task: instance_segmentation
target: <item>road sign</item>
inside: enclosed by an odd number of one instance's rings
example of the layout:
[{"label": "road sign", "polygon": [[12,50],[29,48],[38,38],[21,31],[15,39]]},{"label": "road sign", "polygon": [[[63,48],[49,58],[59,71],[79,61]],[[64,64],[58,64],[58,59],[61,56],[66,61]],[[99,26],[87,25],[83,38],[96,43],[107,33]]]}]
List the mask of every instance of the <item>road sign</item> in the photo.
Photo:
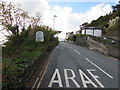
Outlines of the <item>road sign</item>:
[{"label": "road sign", "polygon": [[35,35],[36,39],[36,42],[44,42],[44,33],[41,31],[37,31]]}]

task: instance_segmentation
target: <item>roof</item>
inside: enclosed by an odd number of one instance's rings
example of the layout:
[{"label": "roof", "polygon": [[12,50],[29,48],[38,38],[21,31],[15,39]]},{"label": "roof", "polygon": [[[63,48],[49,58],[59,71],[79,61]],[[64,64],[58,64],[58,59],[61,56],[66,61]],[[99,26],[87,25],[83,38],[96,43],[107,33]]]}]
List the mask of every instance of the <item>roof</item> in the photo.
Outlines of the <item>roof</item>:
[{"label": "roof", "polygon": [[94,27],[85,27],[75,32],[79,32],[83,30],[84,29],[91,29],[98,30],[96,29],[103,30],[102,28]]},{"label": "roof", "polygon": [[103,30],[102,28],[94,27],[85,27],[82,29],[94,29],[94,30],[98,29]]}]

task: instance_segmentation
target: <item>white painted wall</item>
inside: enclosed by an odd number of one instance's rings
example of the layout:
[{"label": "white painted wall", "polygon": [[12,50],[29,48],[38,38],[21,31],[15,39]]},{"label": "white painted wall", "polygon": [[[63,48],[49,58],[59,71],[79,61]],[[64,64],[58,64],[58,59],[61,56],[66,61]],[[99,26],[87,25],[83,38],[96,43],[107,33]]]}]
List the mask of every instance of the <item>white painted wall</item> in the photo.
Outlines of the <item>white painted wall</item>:
[{"label": "white painted wall", "polygon": [[[94,36],[102,36],[102,30],[98,29],[95,29],[94,32]],[[89,35],[93,35],[93,29],[86,29],[86,34]],[[82,32],[82,34],[85,34],[85,29],[83,29]]]},{"label": "white painted wall", "polygon": [[102,30],[98,29],[94,31],[94,36],[102,36]]},{"label": "white painted wall", "polygon": [[91,35],[93,35],[93,30],[89,29],[86,29],[86,34]]}]

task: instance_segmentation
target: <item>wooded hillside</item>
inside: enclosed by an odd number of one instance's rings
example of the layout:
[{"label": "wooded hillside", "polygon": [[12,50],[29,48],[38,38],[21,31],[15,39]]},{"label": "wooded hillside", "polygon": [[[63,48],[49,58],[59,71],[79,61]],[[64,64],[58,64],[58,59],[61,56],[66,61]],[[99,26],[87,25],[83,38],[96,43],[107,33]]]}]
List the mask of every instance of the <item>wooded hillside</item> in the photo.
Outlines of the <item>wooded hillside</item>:
[{"label": "wooded hillside", "polygon": [[108,14],[104,16],[99,17],[97,20],[93,20],[90,24],[89,26],[102,28],[103,30],[103,35],[108,36],[106,37],[111,37],[111,38],[119,40],[118,39],[118,35],[120,34],[119,30],[120,32],[120,0],[117,5],[116,3],[115,7],[114,5],[113,7],[112,5],[113,11]]}]

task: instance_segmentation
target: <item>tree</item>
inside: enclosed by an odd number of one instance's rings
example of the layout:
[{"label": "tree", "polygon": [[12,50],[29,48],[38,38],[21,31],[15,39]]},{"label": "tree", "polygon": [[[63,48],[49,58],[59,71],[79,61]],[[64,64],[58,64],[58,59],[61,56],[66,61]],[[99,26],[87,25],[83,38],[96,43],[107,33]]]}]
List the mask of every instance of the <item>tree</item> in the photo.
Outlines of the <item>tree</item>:
[{"label": "tree", "polygon": [[115,11],[116,11],[120,9],[120,2],[119,0],[118,4],[117,4],[114,6],[112,6],[114,12]]},{"label": "tree", "polygon": [[31,17],[31,23],[32,27],[41,26],[42,24],[42,19],[39,13],[36,13],[36,17]]},{"label": "tree", "polygon": [[[41,17],[39,13],[36,13],[36,17],[31,17],[27,14],[29,13],[21,9],[16,7],[16,6],[11,3],[7,4],[6,2],[1,1],[0,4],[0,10],[3,12],[0,12],[0,15],[2,19],[1,20],[3,28],[3,30],[5,30],[12,34],[9,35],[18,35],[22,32],[21,31],[24,31],[26,27],[27,29],[29,25],[33,26],[33,27],[37,26],[41,26],[42,25],[42,21]],[[21,29],[22,27],[22,30]]]},{"label": "tree", "polygon": [[20,15],[22,18],[22,25],[20,26],[24,26],[23,27],[22,31],[24,31],[26,26],[27,20],[31,17],[28,16],[28,12],[23,11]]},{"label": "tree", "polygon": [[2,22],[3,29],[7,31],[12,33],[12,35],[16,35],[19,34],[20,31],[19,28],[21,22],[21,18],[20,20],[21,16],[20,18],[21,9],[15,7],[15,5],[10,4],[12,3],[8,4],[5,2],[1,2],[0,4],[0,8],[2,12],[0,14],[1,18],[3,19],[1,20]]}]

